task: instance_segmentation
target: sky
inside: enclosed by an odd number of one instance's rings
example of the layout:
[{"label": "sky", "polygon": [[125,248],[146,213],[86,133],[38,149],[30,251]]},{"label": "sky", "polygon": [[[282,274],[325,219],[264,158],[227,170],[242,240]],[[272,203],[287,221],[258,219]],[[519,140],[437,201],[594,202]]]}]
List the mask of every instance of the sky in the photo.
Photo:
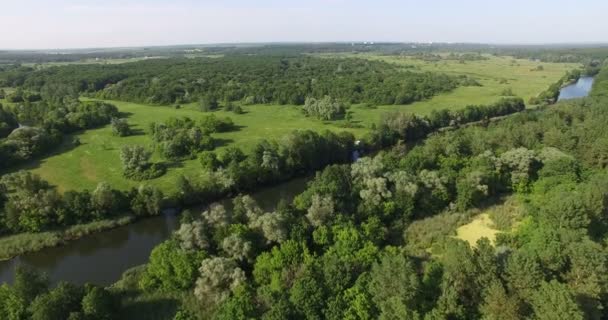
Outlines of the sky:
[{"label": "sky", "polygon": [[43,49],[227,43],[260,42],[321,42],[344,41],[440,42],[504,43],[509,44],[584,43],[608,43],[608,1],[603,0],[339,0],[58,0],[0,0],[0,49]]}]

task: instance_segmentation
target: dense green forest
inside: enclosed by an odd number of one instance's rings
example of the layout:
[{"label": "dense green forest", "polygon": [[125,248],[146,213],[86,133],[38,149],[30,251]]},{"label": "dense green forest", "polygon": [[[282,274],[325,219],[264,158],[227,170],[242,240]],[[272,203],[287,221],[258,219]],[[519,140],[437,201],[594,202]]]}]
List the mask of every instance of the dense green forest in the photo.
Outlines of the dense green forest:
[{"label": "dense green forest", "polygon": [[[262,142],[250,156],[233,148],[201,154],[201,162],[210,174],[208,189],[201,189],[201,182],[184,178],[180,183],[182,201],[196,201],[202,190],[216,191],[222,186],[255,184],[260,176],[249,176],[246,169],[249,162],[271,180],[275,174],[320,169],[305,191],[289,203],[281,202],[274,211],[266,212],[248,196],[240,195],[233,200],[233,209],[214,203],[201,213],[183,212],[181,228],[168,240],[154,249],[146,266],[127,272],[122,280],[108,289],[75,286],[63,283],[51,288],[42,276],[25,269],[18,272],[15,284],[0,287],[0,313],[8,319],[100,319],[141,317],[175,319],[549,319],[605,319],[608,288],[607,214],[608,188],[606,172],[608,145],[605,68],[599,75],[591,97],[521,112],[497,121],[481,121],[523,110],[521,99],[504,100],[492,106],[470,107],[460,112],[438,112],[427,118],[404,114],[389,114],[362,142],[369,147],[394,146],[350,164],[325,165],[349,160],[354,137],[297,131],[279,142]],[[483,237],[473,246],[452,236],[456,226],[472,219],[476,209],[501,202],[508,194],[522,204],[520,212],[499,211],[493,218],[501,231],[493,242]],[[12,175],[3,179],[4,190],[43,188],[45,183],[29,175]],[[154,191],[141,191],[140,200],[130,204],[141,211],[149,209]],[[23,191],[10,192],[8,203],[25,204]],[[98,192],[93,203],[102,204],[112,192]],[[188,124],[175,122],[166,128],[193,128]],[[29,227],[31,219],[17,219],[19,227]],[[458,126],[469,121],[479,121],[476,125]],[[150,297],[145,303],[133,296]]]},{"label": "dense green forest", "polygon": [[449,91],[460,85],[474,85],[476,81],[463,77],[453,77],[432,73],[415,73],[402,70],[397,66],[386,63],[361,60],[303,57],[259,56],[229,56],[224,58],[172,59],[155,59],[119,65],[74,65],[36,70],[24,67],[8,70],[0,74],[0,86],[21,86],[26,89],[40,93],[44,99],[52,99],[57,96],[84,94],[105,99],[162,104],[197,102],[204,98],[222,101],[239,101],[250,104],[258,103],[303,104],[308,97],[321,98],[327,95],[349,103],[368,102],[378,104],[406,104],[431,97],[439,93]]}]

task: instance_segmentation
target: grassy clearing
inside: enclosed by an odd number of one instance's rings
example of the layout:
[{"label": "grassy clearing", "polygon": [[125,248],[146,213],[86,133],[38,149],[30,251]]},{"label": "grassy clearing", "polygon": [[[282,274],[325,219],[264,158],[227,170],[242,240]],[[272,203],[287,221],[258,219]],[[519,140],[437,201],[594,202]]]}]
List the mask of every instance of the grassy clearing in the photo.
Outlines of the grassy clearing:
[{"label": "grassy clearing", "polygon": [[[427,114],[436,109],[458,109],[470,104],[484,104],[496,101],[500,98],[503,90],[509,88],[516,94],[526,98],[534,96],[559,79],[568,70],[575,68],[577,64],[555,64],[543,63],[544,71],[531,71],[538,63],[526,60],[516,60],[504,57],[491,57],[487,60],[477,61],[468,61],[464,64],[454,61],[427,62],[406,57],[369,55],[356,55],[361,57],[401,64],[411,70],[444,72],[450,74],[467,74],[481,82],[483,87],[460,87],[452,92],[406,106],[381,106],[370,108],[360,105],[352,105],[352,121],[361,127],[353,129],[344,129],[341,122],[328,123],[308,118],[295,106],[265,105],[244,106],[245,114],[238,115],[230,112],[219,111],[213,112],[218,116],[230,116],[240,129],[236,131],[214,135],[224,145],[236,145],[248,151],[259,139],[278,139],[295,129],[349,131],[360,137],[388,111],[402,111]],[[18,169],[29,169],[58,187],[59,191],[92,189],[101,181],[106,181],[116,188],[125,190],[136,186],[140,183],[123,178],[119,154],[122,146],[132,144],[151,145],[151,140],[145,133],[151,122],[164,120],[170,117],[187,116],[197,120],[206,115],[197,110],[196,104],[183,105],[180,110],[167,106],[153,106],[117,101],[108,101],[115,104],[140,134],[129,137],[114,137],[109,126],[76,134],[82,144],[75,147],[70,144],[71,138],[54,154],[42,160],[28,163]],[[149,181],[167,192],[175,191],[175,183],[179,175],[195,175],[200,173],[200,166],[197,160],[190,160],[168,165],[170,170],[164,176]],[[161,161],[156,154],[155,161]]]},{"label": "grassy clearing", "polygon": [[[189,117],[193,119],[199,119],[209,114],[198,111],[194,105],[186,105],[179,109],[163,106],[153,106],[115,101],[109,101],[117,106],[121,112],[125,113],[129,122],[139,134],[127,137],[117,137],[112,135],[110,126],[87,131],[76,135],[82,143],[78,146],[72,146],[69,136],[59,151],[47,158],[29,163],[20,169],[30,169],[58,187],[60,191],[75,189],[92,189],[101,181],[106,181],[116,188],[125,189],[138,186],[139,182],[127,180],[122,175],[123,171],[119,156],[122,146],[127,145],[140,144],[150,146],[152,142],[149,136],[145,134],[150,123],[157,121],[163,121],[171,117]],[[245,114],[237,114],[221,111],[212,112],[219,117],[230,116],[240,129],[233,132],[222,133],[214,135],[224,145],[232,144],[247,150],[252,148],[255,142],[265,139],[278,139],[295,129],[309,129],[319,131],[326,129],[337,131],[346,130],[360,136],[368,129],[345,129],[340,127],[338,123],[328,123],[304,117],[299,108],[292,106],[264,105],[244,106]],[[149,181],[166,192],[174,191],[177,177],[181,174],[188,175],[198,174],[202,171],[197,159],[172,164],[164,176]],[[154,161],[163,161],[156,154]]]},{"label": "grassy clearing", "polygon": [[500,231],[494,228],[494,224],[487,213],[482,213],[474,218],[471,222],[458,228],[456,232],[457,233],[456,237],[463,240],[468,242],[471,246],[475,246],[478,240],[485,237],[489,239],[493,243],[495,242],[496,236]]},{"label": "grassy clearing", "polygon": [[91,64],[119,64],[128,63],[146,60],[153,59],[163,59],[167,57],[159,56],[152,56],[150,57],[144,57],[122,58],[113,58],[105,59],[101,58],[97,59],[85,59],[77,61],[61,62],[55,62],[33,63],[25,63],[21,65],[25,66],[38,68],[41,69],[58,66],[76,65]]},{"label": "grassy clearing", "polygon": [[[350,56],[372,60],[378,60],[401,65],[409,71],[418,72],[426,71],[443,73],[451,75],[466,75],[472,77],[483,85],[479,87],[461,87],[449,93],[437,96],[432,99],[405,106],[398,106],[398,108],[421,114],[427,114],[436,109],[459,109],[471,104],[488,104],[496,101],[501,98],[504,90],[511,89],[514,94],[521,97],[526,101],[544,91],[547,87],[561,78],[567,71],[581,67],[581,64],[569,63],[542,63],[529,60],[507,57],[486,55],[489,60],[467,61],[461,62],[454,60],[443,60],[435,62],[426,61],[406,56],[386,56],[371,54],[359,54],[355,55],[349,54]],[[540,65],[544,66],[543,70],[532,71]],[[390,109],[391,106],[382,106],[382,109]]]},{"label": "grassy clearing", "polygon": [[456,237],[463,240],[467,241],[471,246],[475,246],[478,240],[484,237],[488,238],[494,245],[496,238],[496,234],[503,232],[510,232],[514,230],[523,216],[523,209],[516,196],[509,196],[502,203],[492,206],[484,210],[473,218],[471,222],[465,225],[460,226],[456,231]]},{"label": "grassy clearing", "polygon": [[134,220],[134,216],[126,216],[118,218],[102,220],[85,224],[73,226],[62,230],[37,233],[22,233],[0,238],[0,261],[7,260],[19,255],[26,253],[33,252],[46,248],[60,245],[67,241],[77,239],[93,233],[114,228],[128,224]]}]

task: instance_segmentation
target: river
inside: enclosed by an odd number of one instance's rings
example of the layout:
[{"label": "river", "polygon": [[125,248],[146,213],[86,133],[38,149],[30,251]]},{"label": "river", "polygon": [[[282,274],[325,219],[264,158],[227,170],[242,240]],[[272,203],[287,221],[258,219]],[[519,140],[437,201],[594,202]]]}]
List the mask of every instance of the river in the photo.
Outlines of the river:
[{"label": "river", "polygon": [[592,89],[594,78],[589,76],[584,76],[579,78],[577,82],[570,85],[564,87],[560,90],[560,94],[558,98],[558,101],[570,99],[586,97]]},{"label": "river", "polygon": [[[154,247],[169,237],[175,229],[179,227],[179,217],[172,214],[165,214],[157,217],[142,219],[132,224],[107,231],[98,233],[70,242],[65,245],[46,249],[20,256],[11,260],[0,262],[0,283],[13,282],[15,266],[19,264],[27,265],[48,274],[51,282],[66,281],[81,284],[88,282],[103,285],[109,285],[118,280],[123,272],[130,268],[147,262],[151,251]],[[305,189],[307,179],[299,178],[276,186],[263,189],[251,195],[264,210],[271,211],[280,199],[291,200]],[[224,200],[227,209],[231,208],[229,200]],[[200,207],[193,212],[202,212]]]}]

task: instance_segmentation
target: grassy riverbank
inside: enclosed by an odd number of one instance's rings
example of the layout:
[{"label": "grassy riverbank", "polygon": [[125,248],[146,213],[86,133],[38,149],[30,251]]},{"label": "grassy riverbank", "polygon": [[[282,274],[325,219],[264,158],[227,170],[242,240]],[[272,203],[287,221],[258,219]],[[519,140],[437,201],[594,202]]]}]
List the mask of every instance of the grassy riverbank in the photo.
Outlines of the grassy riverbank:
[{"label": "grassy riverbank", "polygon": [[69,241],[81,238],[90,234],[126,225],[134,221],[135,217],[131,215],[126,215],[112,219],[106,219],[86,224],[78,225],[59,230],[37,233],[23,233],[0,238],[0,261],[7,260],[23,254],[38,251],[50,247],[62,245]]}]

